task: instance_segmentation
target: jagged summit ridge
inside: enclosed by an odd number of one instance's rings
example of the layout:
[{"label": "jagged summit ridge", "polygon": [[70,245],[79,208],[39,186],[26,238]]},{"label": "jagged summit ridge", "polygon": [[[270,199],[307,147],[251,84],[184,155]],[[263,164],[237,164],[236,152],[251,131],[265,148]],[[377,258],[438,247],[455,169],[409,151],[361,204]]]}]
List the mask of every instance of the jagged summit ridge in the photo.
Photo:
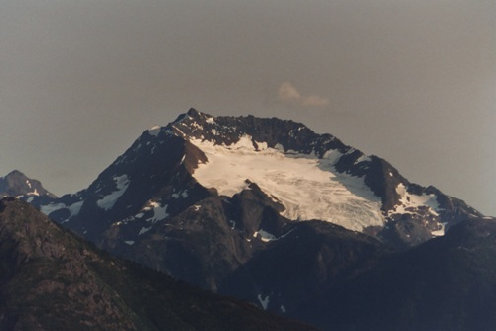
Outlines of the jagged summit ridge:
[{"label": "jagged summit ridge", "polygon": [[[362,231],[368,227],[382,226],[387,220],[406,214],[420,214],[423,219],[430,219],[431,235],[443,235],[446,224],[436,218],[445,210],[446,198],[439,202],[436,188],[428,188],[429,192],[422,188],[410,183],[397,172],[390,164],[375,156],[369,156],[354,148],[346,145],[330,134],[317,134],[300,123],[281,120],[276,118],[264,119],[251,116],[243,117],[216,117],[192,109],[159,131],[166,135],[175,135],[183,138],[208,154],[207,159],[211,159],[210,168],[219,169],[220,164],[230,162],[238,166],[248,161],[245,152],[250,150],[254,156],[277,154],[299,160],[305,159],[316,161],[317,167],[328,175],[328,179],[323,177],[316,183],[329,187],[338,182],[344,185],[344,190],[349,192],[348,199],[339,186],[334,190],[310,190],[309,181],[299,181],[299,194],[293,194],[287,199],[269,189],[267,185],[274,177],[264,173],[258,180],[250,177],[250,170],[242,167],[233,173],[224,167],[221,172],[213,170],[218,178],[208,176],[207,180],[200,175],[208,172],[209,162],[197,165],[199,169],[192,174],[199,182],[209,188],[216,188],[219,194],[233,194],[242,189],[246,179],[256,183],[271,196],[282,201],[286,208],[284,215],[293,219],[324,219],[344,226],[350,229]],[[237,163],[224,159],[222,163],[216,158],[222,151],[226,152],[235,160],[245,159]],[[299,205],[311,210],[320,210],[316,213],[298,212]],[[311,203],[318,197],[326,197],[330,201],[320,201],[320,206]],[[306,186],[310,194],[304,194],[301,200],[301,188]],[[354,200],[358,197],[365,203],[357,205]],[[263,157],[252,161],[263,165]],[[227,185],[228,182],[238,182],[233,185]],[[332,209],[333,202],[339,202]],[[273,172],[280,168],[272,167]],[[289,166],[297,169],[298,165]],[[344,201],[351,203],[339,204]],[[155,130],[154,135],[160,133]]]}]

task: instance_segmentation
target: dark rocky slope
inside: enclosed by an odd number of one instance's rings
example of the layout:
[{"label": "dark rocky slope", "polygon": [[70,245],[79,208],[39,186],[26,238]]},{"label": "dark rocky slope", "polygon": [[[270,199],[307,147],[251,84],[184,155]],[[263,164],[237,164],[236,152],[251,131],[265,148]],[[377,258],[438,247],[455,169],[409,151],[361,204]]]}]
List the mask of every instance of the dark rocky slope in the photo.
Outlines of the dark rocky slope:
[{"label": "dark rocky slope", "polygon": [[432,240],[409,251],[397,254],[383,260],[373,268],[365,272],[337,283],[334,287],[309,300],[296,309],[294,316],[309,320],[326,330],[495,330],[496,323],[496,219],[464,221],[456,225],[443,237]]},{"label": "dark rocky slope", "polygon": [[264,312],[249,304],[218,296],[192,287],[165,275],[131,263],[112,258],[59,227],[29,204],[12,198],[0,200],[0,330],[193,330],[197,329],[206,330],[300,330],[312,328]]}]

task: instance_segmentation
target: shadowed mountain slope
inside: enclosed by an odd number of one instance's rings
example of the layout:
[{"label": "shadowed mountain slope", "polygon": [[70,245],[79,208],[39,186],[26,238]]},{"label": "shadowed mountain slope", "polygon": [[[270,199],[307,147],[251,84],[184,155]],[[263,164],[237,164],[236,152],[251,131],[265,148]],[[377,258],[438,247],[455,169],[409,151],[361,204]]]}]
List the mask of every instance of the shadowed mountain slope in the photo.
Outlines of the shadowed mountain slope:
[{"label": "shadowed mountain slope", "polygon": [[249,304],[215,295],[175,280],[165,275],[131,263],[112,258],[64,230],[27,203],[11,198],[4,198],[0,203],[0,330],[162,330],[166,329],[181,330],[209,329],[214,330],[298,330],[311,328],[262,311]]}]

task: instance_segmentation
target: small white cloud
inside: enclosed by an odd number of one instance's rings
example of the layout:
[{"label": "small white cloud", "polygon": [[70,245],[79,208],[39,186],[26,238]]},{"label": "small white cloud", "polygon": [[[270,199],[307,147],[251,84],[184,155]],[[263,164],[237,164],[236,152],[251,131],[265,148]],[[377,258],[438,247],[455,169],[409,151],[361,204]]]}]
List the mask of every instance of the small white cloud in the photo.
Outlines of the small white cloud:
[{"label": "small white cloud", "polygon": [[300,93],[290,82],[283,82],[279,88],[278,93],[278,97],[282,102],[291,104],[295,104],[306,107],[324,107],[329,105],[329,99],[315,95],[305,96]]},{"label": "small white cloud", "polygon": [[278,93],[279,99],[283,101],[295,101],[301,99],[301,95],[300,94],[292,84],[288,82],[284,82],[280,87]]}]

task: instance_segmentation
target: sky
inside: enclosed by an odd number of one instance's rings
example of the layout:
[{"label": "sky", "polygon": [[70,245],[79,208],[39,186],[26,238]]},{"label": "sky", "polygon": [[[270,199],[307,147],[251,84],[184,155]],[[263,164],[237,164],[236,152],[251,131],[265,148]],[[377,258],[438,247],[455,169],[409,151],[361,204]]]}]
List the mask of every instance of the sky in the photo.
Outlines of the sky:
[{"label": "sky", "polygon": [[30,177],[40,180],[48,190],[58,195],[75,192],[85,188],[145,130],[156,125],[164,126],[191,107],[213,115],[276,117],[302,122],[314,131],[332,133],[348,144],[386,159],[411,181],[424,185],[434,185],[449,195],[459,197],[485,214],[496,215],[496,49],[496,0],[252,0],[248,1],[234,0],[0,0],[0,176],[17,168]]}]

